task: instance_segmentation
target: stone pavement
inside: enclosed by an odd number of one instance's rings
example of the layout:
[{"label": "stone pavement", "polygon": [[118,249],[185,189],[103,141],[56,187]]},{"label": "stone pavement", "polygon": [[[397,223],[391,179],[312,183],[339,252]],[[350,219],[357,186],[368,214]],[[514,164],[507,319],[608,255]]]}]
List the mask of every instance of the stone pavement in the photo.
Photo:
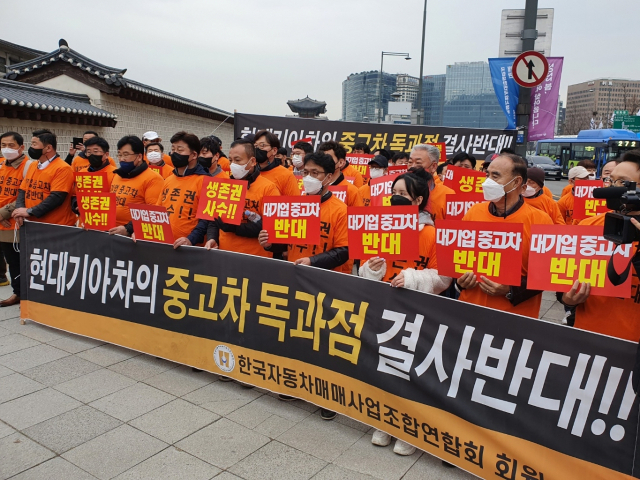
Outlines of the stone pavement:
[{"label": "stone pavement", "polygon": [[[407,458],[393,454],[392,447],[375,447],[370,443],[372,428],[342,416],[332,421],[323,421],[316,406],[301,401],[281,402],[276,395],[260,389],[246,389],[235,383],[220,382],[218,376],[205,372],[195,373],[188,367],[29,322],[20,326],[18,307],[0,308],[0,479],[29,480],[83,480],[87,479],[150,480],[239,480],[294,479],[334,480],[351,479],[456,480],[477,478],[460,470],[444,468],[439,459],[419,451]],[[542,311],[546,319],[557,321],[565,314],[551,294],[545,294]],[[9,287],[1,287],[0,299],[10,296]]]}]

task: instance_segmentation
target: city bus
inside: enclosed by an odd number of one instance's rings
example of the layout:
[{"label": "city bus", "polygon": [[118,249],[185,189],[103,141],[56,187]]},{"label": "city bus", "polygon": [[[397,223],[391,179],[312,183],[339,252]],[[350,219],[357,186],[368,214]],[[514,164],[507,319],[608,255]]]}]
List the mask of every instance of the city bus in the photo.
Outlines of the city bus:
[{"label": "city bus", "polygon": [[562,137],[546,140],[538,140],[535,154],[549,157],[562,167],[563,175],[567,177],[569,169],[575,166],[579,161],[587,159],[596,162],[598,177],[602,167],[608,160],[619,157],[626,151],[640,147],[640,139],[633,131],[618,129],[596,129],[594,130],[582,130],[576,137]]}]

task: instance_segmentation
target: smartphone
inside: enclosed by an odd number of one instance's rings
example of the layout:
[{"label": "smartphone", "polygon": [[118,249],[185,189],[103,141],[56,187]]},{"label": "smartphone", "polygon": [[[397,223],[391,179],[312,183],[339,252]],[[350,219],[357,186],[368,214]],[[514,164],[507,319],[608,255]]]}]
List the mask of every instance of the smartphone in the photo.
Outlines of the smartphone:
[{"label": "smartphone", "polygon": [[83,138],[81,137],[73,137],[72,142],[72,146],[75,148],[77,145],[82,144],[83,144]]}]

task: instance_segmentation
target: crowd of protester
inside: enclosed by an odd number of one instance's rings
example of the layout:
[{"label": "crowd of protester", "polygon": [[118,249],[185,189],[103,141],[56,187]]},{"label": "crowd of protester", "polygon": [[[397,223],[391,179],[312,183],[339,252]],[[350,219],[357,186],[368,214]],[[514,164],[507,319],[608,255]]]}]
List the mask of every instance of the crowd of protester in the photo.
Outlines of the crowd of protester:
[{"label": "crowd of protester", "polygon": [[[116,199],[116,227],[108,232],[113,235],[133,236],[130,205],[145,204],[167,206],[176,249],[186,245],[231,251],[288,261],[386,282],[395,287],[449,296],[465,302],[535,318],[539,316],[543,292],[527,288],[528,255],[532,225],[559,224],[604,225],[604,214],[579,222],[573,218],[575,180],[595,178],[595,164],[587,159],[569,170],[569,183],[556,202],[545,184],[544,171],[528,167],[526,160],[505,149],[480,165],[473,156],[462,151],[445,163],[439,163],[440,152],[434,145],[416,144],[410,153],[401,152],[393,154],[383,148],[372,152],[366,144],[354,144],[353,153],[374,153],[369,165],[371,179],[383,177],[391,165],[407,165],[408,171],[393,180],[391,205],[416,205],[419,210],[419,250],[424,262],[395,262],[391,265],[381,258],[372,258],[360,265],[348,256],[347,206],[370,206],[371,190],[366,179],[347,160],[347,148],[331,140],[314,147],[308,142],[297,142],[288,152],[275,134],[265,130],[232,142],[225,155],[220,138],[212,136],[201,138],[185,131],[177,132],[165,144],[156,132],[146,132],[141,138],[132,135],[121,138],[115,148],[95,132],[86,131],[80,144],[72,145],[64,159],[58,153],[57,137],[51,130],[40,129],[29,140],[12,131],[0,135],[2,154],[0,171],[0,281],[13,287],[13,296],[0,302],[0,308],[20,303],[20,256],[14,247],[24,220],[71,226],[78,222],[74,172],[105,172]],[[456,280],[439,275],[435,244],[438,221],[446,217],[446,197],[454,191],[442,184],[449,166],[483,170],[488,175],[483,187],[485,201],[472,206],[462,220],[501,223],[521,223],[524,227],[520,286],[506,286],[469,272]],[[634,298],[623,299],[590,295],[590,285],[576,281],[569,292],[557,296],[566,309],[569,325],[634,341],[640,340],[639,308]],[[270,243],[268,232],[262,228],[263,202],[264,197],[300,195],[299,176],[306,195],[319,195],[324,245],[289,246]],[[190,202],[197,205],[203,179],[208,176],[247,180],[248,186],[245,211],[240,225],[197,219],[195,209],[177,205],[171,197],[187,198],[179,192],[196,192]],[[631,151],[603,166],[601,176],[606,186],[620,186],[630,182],[640,183],[640,151]],[[393,450],[402,455],[411,455],[415,448],[399,440]],[[392,437],[378,430],[371,441],[378,445],[388,445]],[[341,201],[328,189],[332,186],[346,186],[346,202]],[[329,420],[336,416],[334,412],[322,410],[322,418]],[[638,275],[633,276],[633,292],[638,292]]]}]

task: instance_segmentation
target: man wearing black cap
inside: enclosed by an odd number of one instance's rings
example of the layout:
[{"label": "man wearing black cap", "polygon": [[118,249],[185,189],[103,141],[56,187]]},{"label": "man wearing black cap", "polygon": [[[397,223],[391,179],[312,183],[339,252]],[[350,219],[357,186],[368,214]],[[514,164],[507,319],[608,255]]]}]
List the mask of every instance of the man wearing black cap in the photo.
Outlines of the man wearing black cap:
[{"label": "man wearing black cap", "polygon": [[545,212],[549,215],[554,224],[565,225],[564,217],[555,201],[551,198],[545,195],[543,190],[545,175],[544,170],[537,167],[533,167],[527,169],[527,182],[523,193],[524,201],[533,207]]},{"label": "man wearing black cap", "polygon": [[[381,155],[377,155],[369,161],[370,177],[373,180],[381,177],[387,175],[388,163],[387,158]],[[369,184],[366,184],[359,188],[359,192],[358,192],[364,206],[369,206],[371,199],[371,189]]]}]

